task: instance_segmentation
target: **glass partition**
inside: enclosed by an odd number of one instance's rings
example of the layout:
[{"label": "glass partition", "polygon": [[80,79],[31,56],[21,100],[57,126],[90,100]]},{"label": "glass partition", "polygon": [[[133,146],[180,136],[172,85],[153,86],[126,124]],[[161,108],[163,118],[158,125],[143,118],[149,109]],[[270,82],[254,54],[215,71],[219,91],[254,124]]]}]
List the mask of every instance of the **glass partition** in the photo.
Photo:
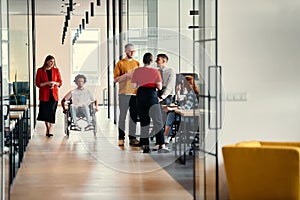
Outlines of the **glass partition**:
[{"label": "glass partition", "polygon": [[28,58],[29,53],[28,28],[28,16],[23,13],[27,13],[28,5],[28,1],[10,1],[9,9],[16,11],[14,13],[10,13],[9,18],[9,28],[10,26],[9,33],[10,41],[9,45],[10,57],[9,61],[10,63],[10,74],[9,81],[12,86],[14,98],[11,100],[11,104],[22,105],[29,104],[29,69],[29,56]]},{"label": "glass partition", "polygon": [[[183,167],[177,161],[171,162],[165,168],[168,172],[168,166],[180,174],[182,168],[185,169],[185,182],[174,176],[177,181],[191,193],[194,199],[218,199],[218,153],[217,145],[220,113],[219,115],[220,90],[219,86],[220,74],[220,69],[217,65],[217,0],[210,0],[208,1],[200,0],[126,0],[126,9],[123,9],[123,14],[125,18],[126,37],[123,39],[127,42],[133,43],[136,47],[137,53],[137,60],[141,61],[144,53],[148,51],[155,55],[159,53],[163,53],[167,54],[169,58],[168,65],[175,69],[176,73],[187,74],[192,74],[197,78],[196,82],[200,90],[199,101],[201,114],[196,116],[194,111],[193,119],[199,119],[195,126],[199,128],[193,134],[193,141],[184,151],[185,167]],[[192,156],[193,160],[188,160]],[[180,155],[179,161],[183,155]]]},{"label": "glass partition", "polygon": [[1,129],[0,144],[0,166],[1,174],[0,179],[1,197],[0,199],[9,199],[9,190],[10,186],[9,181],[9,148],[6,144],[7,144],[7,138],[5,138],[5,134],[6,128],[9,123],[9,117],[8,113],[9,105],[9,97],[10,91],[9,84],[9,68],[8,57],[9,59],[8,44],[8,2],[4,0],[5,1],[1,1],[1,18],[0,22],[1,26],[0,38],[1,38],[0,58],[1,88],[0,86],[1,98],[1,121],[0,125]]}]

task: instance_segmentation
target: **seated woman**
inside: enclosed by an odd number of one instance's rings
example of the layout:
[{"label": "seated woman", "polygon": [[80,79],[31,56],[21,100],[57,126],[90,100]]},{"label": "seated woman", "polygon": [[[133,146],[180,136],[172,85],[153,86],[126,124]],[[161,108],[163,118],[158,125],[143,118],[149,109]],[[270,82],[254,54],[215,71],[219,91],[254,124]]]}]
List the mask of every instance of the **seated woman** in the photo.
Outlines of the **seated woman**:
[{"label": "seated woman", "polygon": [[83,75],[82,74],[78,74],[75,78],[74,82],[75,82],[77,86],[78,87],[74,89],[69,91],[62,100],[61,103],[63,110],[64,113],[66,113],[65,102],[66,101],[72,100],[72,104],[70,106],[72,120],[74,123],[75,127],[72,129],[80,131],[81,129],[78,125],[76,116],[77,112],[81,111],[83,113],[87,120],[88,125],[85,128],[85,130],[88,130],[94,126],[91,123],[91,121],[89,105],[94,102],[95,106],[95,111],[99,111],[98,110],[97,104],[98,105],[97,101],[89,90],[84,87],[86,82],[87,82],[87,78]]},{"label": "seated woman", "polygon": [[176,114],[175,110],[179,109],[180,110],[186,110],[197,109],[199,105],[198,101],[199,89],[196,84],[194,79],[193,76],[185,76],[185,79],[183,85],[186,91],[186,95],[185,95],[184,99],[181,99],[180,91],[182,90],[181,86],[179,84],[176,88],[176,98],[179,105],[175,107],[171,107],[169,106],[164,108],[164,111],[167,112],[167,117],[164,130],[164,135],[169,137],[168,138],[166,143],[169,143],[170,139],[173,137],[171,132],[171,128],[176,121],[180,121],[180,115]]}]

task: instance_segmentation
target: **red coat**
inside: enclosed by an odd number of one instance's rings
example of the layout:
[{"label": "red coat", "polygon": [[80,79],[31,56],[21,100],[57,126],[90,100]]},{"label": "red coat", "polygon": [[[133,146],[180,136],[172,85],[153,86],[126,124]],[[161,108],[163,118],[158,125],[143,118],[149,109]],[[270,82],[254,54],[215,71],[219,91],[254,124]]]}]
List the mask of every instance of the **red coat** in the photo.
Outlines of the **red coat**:
[{"label": "red coat", "polygon": [[[50,91],[50,87],[48,86],[40,87],[40,84],[45,82],[49,81],[48,78],[46,70],[42,69],[44,68],[42,67],[37,70],[36,79],[36,85],[39,89],[39,100],[42,101],[49,101]],[[52,73],[52,81],[60,83],[59,84],[59,86],[55,85],[52,90],[54,99],[57,101],[59,100],[58,89],[62,84],[62,82],[61,75],[58,68],[51,67]]]}]

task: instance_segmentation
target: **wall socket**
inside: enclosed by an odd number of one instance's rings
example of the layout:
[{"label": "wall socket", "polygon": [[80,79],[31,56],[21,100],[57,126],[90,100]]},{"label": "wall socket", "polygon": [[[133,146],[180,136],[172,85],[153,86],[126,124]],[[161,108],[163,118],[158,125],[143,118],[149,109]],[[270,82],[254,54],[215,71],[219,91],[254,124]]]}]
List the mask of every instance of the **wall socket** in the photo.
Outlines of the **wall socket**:
[{"label": "wall socket", "polygon": [[237,93],[227,93],[226,96],[226,101],[247,101],[248,97],[248,96],[246,92],[241,92]]}]

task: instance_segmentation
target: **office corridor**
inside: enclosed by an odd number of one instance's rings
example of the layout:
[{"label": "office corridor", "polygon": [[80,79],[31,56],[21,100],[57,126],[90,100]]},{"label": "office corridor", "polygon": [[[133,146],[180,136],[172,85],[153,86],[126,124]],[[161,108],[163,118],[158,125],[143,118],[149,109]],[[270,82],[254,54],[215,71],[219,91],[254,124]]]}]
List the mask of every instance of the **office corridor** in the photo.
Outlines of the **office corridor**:
[{"label": "office corridor", "polygon": [[[26,151],[24,159],[13,183],[11,191],[11,200],[53,200],[61,199],[66,200],[70,199],[95,200],[101,199],[104,200],[153,199],[162,198],[176,200],[186,200],[193,199],[191,193],[186,190],[163,169],[175,160],[174,154],[159,154],[154,151],[151,155],[142,153],[139,147],[130,147],[127,140],[124,148],[117,147],[117,126],[113,124],[112,120],[107,120],[105,108],[101,108],[97,114],[98,130],[96,137],[92,131],[76,132],[72,131],[69,138],[65,138],[63,115],[59,106],[57,113],[57,122],[54,127],[54,137],[51,138],[45,137],[45,128],[43,122],[38,122]],[[83,122],[80,124],[84,127],[86,124]]]}]

